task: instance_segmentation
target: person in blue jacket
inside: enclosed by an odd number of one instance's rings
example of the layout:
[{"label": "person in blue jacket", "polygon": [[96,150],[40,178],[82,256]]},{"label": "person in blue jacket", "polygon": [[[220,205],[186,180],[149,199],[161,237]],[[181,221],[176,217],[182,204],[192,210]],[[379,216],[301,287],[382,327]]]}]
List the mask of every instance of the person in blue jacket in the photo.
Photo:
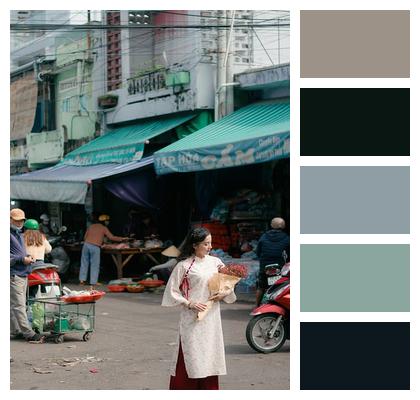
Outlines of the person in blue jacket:
[{"label": "person in blue jacket", "polygon": [[263,294],[268,287],[267,277],[265,273],[265,266],[271,264],[277,263],[280,267],[284,265],[285,261],[283,254],[284,250],[288,256],[289,255],[290,249],[290,237],[283,231],[286,225],[284,219],[277,217],[272,219],[271,224],[271,230],[269,230],[262,235],[257,245],[256,252],[260,262],[260,266],[257,285],[256,300],[257,305],[260,304]]},{"label": "person in blue jacket", "polygon": [[23,338],[30,342],[43,342],[44,336],[34,332],[28,320],[26,308],[27,278],[31,271],[31,264],[35,261],[31,256],[27,254],[22,234],[21,232],[25,221],[25,214],[22,209],[15,208],[10,211],[10,330],[11,338]]}]

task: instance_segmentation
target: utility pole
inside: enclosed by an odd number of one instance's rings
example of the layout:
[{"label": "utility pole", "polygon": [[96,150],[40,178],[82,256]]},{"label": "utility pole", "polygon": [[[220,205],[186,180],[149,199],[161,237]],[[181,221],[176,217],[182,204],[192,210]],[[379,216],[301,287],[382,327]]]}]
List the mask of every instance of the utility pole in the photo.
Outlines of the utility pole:
[{"label": "utility pole", "polygon": [[[225,65],[226,63],[226,82],[230,84],[233,82],[233,61],[234,57],[232,49],[232,44],[234,40],[234,31],[235,11],[227,11],[227,17],[231,19],[231,26],[230,30],[226,30],[227,43]],[[226,86],[225,109],[225,115],[231,114],[234,110],[234,89],[233,85]]]},{"label": "utility pole", "polygon": [[221,91],[219,94],[219,88],[223,87],[226,83],[226,66],[225,62],[226,50],[226,32],[224,28],[221,28],[221,26],[226,24],[226,10],[219,10],[218,13],[217,43],[217,65],[216,88],[216,95],[217,93],[215,104],[215,121],[226,115],[225,104],[226,100],[225,91]]},{"label": "utility pole", "polygon": [[[86,54],[87,54],[87,58],[90,58],[91,40],[91,33],[89,29],[87,32],[87,50],[88,50]],[[90,25],[91,23],[91,11],[89,10],[87,10],[87,24]]]},{"label": "utility pole", "polygon": [[280,51],[280,22],[280,21],[278,17],[278,30],[277,28],[278,32],[278,64],[281,64]]}]

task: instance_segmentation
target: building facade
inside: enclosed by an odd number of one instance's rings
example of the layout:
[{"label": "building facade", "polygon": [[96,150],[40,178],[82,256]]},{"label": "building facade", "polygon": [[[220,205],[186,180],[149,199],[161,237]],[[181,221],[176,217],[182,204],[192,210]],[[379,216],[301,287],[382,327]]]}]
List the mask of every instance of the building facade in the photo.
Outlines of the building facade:
[{"label": "building facade", "polygon": [[[213,112],[215,103],[229,105],[219,115],[225,115],[233,111],[233,95],[234,75],[255,67],[288,61],[288,53],[281,50],[281,41],[288,48],[288,28],[279,24],[288,22],[288,12],[241,10],[236,11],[198,10],[115,10],[101,12],[101,19],[95,24],[120,25],[128,28],[116,29],[93,29],[78,33],[67,30],[27,34],[13,32],[11,57],[12,69],[12,98],[16,100],[11,115],[11,173],[24,172],[28,169],[39,169],[59,162],[65,154],[118,125],[135,123],[144,119],[205,110]],[[11,23],[73,23],[75,12],[66,11],[18,11],[11,12]],[[257,24],[278,21],[278,27],[259,29]],[[31,103],[22,108],[22,100]],[[170,26],[185,26],[174,29]],[[26,97],[21,93],[32,93]]]}]

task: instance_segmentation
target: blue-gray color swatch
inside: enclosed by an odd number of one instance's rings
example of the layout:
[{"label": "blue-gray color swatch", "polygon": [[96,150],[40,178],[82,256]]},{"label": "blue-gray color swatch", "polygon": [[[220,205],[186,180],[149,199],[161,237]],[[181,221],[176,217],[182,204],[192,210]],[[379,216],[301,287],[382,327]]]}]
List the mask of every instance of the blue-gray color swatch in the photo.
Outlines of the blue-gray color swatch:
[{"label": "blue-gray color swatch", "polygon": [[301,234],[410,234],[410,170],[408,166],[372,166],[353,166],[315,167],[301,166],[300,185],[301,211]]}]

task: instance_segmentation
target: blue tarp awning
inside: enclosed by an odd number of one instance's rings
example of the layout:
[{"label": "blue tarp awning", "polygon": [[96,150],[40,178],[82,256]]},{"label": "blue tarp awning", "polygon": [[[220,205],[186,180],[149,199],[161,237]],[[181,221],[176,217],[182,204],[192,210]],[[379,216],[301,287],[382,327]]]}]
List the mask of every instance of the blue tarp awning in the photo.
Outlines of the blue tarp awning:
[{"label": "blue tarp awning", "polygon": [[95,180],[113,176],[145,167],[153,163],[153,157],[149,156],[139,161],[135,161],[124,164],[111,163],[88,166],[80,166],[66,165],[61,163],[51,167],[23,174],[11,176],[10,181],[10,198],[17,200],[31,200],[80,204],[84,204],[87,191],[90,183]]}]

